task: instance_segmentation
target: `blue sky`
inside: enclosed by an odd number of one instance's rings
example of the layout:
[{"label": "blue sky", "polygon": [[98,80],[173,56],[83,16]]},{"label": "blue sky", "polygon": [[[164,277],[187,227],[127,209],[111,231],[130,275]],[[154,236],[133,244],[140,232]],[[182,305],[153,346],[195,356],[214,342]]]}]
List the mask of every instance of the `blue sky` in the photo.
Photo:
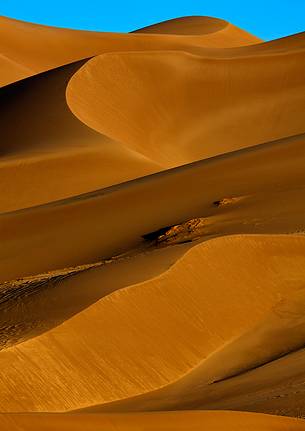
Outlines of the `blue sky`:
[{"label": "blue sky", "polygon": [[305,31],[305,0],[181,0],[85,0],[0,0],[0,15],[7,16],[27,21],[50,25],[80,29],[105,31],[126,32],[157,22],[176,17],[188,15],[204,15],[220,17],[229,21],[240,27],[249,31],[266,40],[274,39],[295,33]]}]

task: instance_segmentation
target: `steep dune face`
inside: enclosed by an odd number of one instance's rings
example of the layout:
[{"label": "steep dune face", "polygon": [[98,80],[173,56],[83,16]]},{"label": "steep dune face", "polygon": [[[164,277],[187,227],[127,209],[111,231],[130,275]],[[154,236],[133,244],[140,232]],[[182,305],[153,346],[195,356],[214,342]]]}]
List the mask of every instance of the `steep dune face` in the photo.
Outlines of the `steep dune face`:
[{"label": "steep dune face", "polygon": [[2,139],[0,145],[0,179],[6,188],[6,193],[0,199],[0,210],[4,212],[40,204],[121,182],[160,170],[159,166],[137,153],[97,133],[77,120],[67,106],[65,95],[67,81],[84,62],[79,62],[24,80],[0,89],[0,96],[2,104],[1,120]]},{"label": "steep dune face", "polygon": [[[66,86],[70,78],[84,62],[75,63],[16,83],[1,89],[1,99],[3,108],[1,121],[4,140],[1,141],[1,156],[18,154],[38,150],[44,151],[44,147],[58,147],[59,150],[70,145],[80,146],[86,140],[98,142],[103,138],[90,130],[73,116],[66,103],[65,92]],[[14,119],[17,123],[18,127],[14,127]]]},{"label": "steep dune face", "polygon": [[[261,44],[262,52],[257,48],[254,56],[250,47],[241,48],[230,57],[221,49],[202,51],[201,56],[175,52],[111,54],[96,57],[88,62],[72,77],[67,90],[67,99],[71,109],[79,119],[94,129],[126,144],[142,154],[170,167],[246,147],[301,133],[304,131],[305,102],[303,96],[305,67],[304,60],[305,46],[302,50],[280,53],[266,52]],[[256,123],[260,127],[252,127]]]},{"label": "steep dune face", "polygon": [[305,170],[305,91],[305,33],[266,43],[223,20],[209,17],[178,18],[124,34],[89,32],[46,27],[1,17],[0,96],[1,103],[0,178],[0,413],[0,428],[7,429],[126,429],[296,430],[305,429],[303,420],[221,410],[235,410],[305,417],[304,385],[305,299]]}]

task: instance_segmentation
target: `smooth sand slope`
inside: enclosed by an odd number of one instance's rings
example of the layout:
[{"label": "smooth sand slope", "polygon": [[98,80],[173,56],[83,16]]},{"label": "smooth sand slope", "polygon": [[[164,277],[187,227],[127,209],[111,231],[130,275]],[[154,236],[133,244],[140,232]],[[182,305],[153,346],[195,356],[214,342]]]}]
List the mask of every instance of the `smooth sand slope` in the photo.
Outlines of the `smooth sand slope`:
[{"label": "smooth sand slope", "polygon": [[[0,163],[0,178],[6,189],[6,193],[0,198],[0,211],[8,211],[40,204],[93,190],[160,170],[167,167],[166,163],[161,165],[149,156],[148,158],[94,132],[76,119],[67,106],[65,94],[68,81],[86,60],[16,83],[1,90],[1,123],[2,137],[0,149],[2,156]],[[6,36],[3,40],[3,52],[18,50],[18,59],[27,58],[36,73],[82,57],[82,49],[88,50],[85,56],[94,55],[90,50],[99,48],[98,53],[110,51],[172,49],[181,49],[191,52],[199,52],[209,45],[209,38],[215,35],[217,46],[230,46],[259,41],[254,37],[237,29],[224,21],[206,17],[192,17],[167,22],[153,27],[152,31],[156,33],[161,31],[163,26],[186,33],[193,25],[197,28],[194,40],[189,34],[183,36],[125,35],[82,32],[44,27],[1,18],[0,29]],[[13,70],[10,82],[17,80]],[[7,75],[2,68],[2,77]],[[78,56],[74,57],[74,51],[78,51]],[[221,33],[218,41],[217,33]],[[22,44],[18,40],[23,37]],[[48,60],[54,63],[48,65]]]},{"label": "smooth sand slope", "polygon": [[[302,294],[304,276],[305,240],[301,235],[236,236],[211,240],[196,246],[167,271],[161,262],[171,266],[183,250],[172,252],[173,246],[94,269],[63,279],[57,284],[48,284],[40,291],[21,294],[4,304],[8,326],[2,330],[1,341],[19,342],[18,336],[30,337],[59,323],[84,307],[88,308],[50,331],[1,352],[3,368],[1,372],[1,411],[63,411],[100,404],[92,411],[157,410],[186,408],[197,408],[223,387],[213,383],[273,360],[302,346],[305,336],[302,312],[293,298]],[[277,320],[272,318],[273,309],[286,310],[291,309],[292,317],[286,316],[284,310]],[[300,385],[304,376],[299,368],[290,369]],[[253,390],[254,378],[242,392],[247,398]],[[271,383],[266,390],[265,398],[275,389],[270,375]],[[280,390],[280,395],[291,389],[288,382]],[[147,395],[134,400],[128,398],[146,391]],[[166,272],[142,283],[148,276],[152,277],[160,271]],[[127,272],[134,274],[134,280],[126,277]],[[126,399],[118,403],[106,404],[117,399]],[[17,388],[20,397],[12,397]],[[163,391],[151,392],[163,386]],[[98,295],[107,297],[98,301]],[[87,285],[86,293],[81,289]],[[89,303],[99,301],[89,307]],[[279,378],[276,372],[273,379]]]},{"label": "smooth sand slope", "polygon": [[[166,33],[175,33],[159,36],[147,34],[148,29],[143,29],[144,34],[126,34],[79,31],[43,26],[15,20],[0,16],[1,60],[1,84],[5,85],[15,81],[59,66],[106,52],[118,51],[156,49],[156,45],[160,49],[183,49],[190,44],[197,46],[219,46],[230,47],[258,43],[260,39],[222,20],[206,17],[187,17],[168,24],[155,25],[150,33],[162,33],[165,25],[167,29]],[[177,37],[181,33],[188,38]],[[189,31],[195,25],[196,31]]]},{"label": "smooth sand slope", "polygon": [[267,415],[305,417],[305,314],[305,124],[305,33],[265,43],[221,19],[202,17],[177,18],[125,34],[89,32],[47,27],[0,17],[0,93],[1,106],[0,183],[0,428],[5,430],[54,429],[127,429],[305,430],[304,420]]},{"label": "smooth sand slope", "polygon": [[[265,282],[270,285],[274,281],[275,273],[277,278],[275,290],[278,296],[278,301],[256,325],[252,316],[253,327],[238,337],[232,339],[209,355],[191,371],[175,382],[158,390],[144,395],[86,409],[88,411],[112,411],[176,409],[196,409],[200,408],[233,409],[259,411],[263,408],[265,412],[303,417],[304,407],[304,371],[303,367],[304,355],[304,290],[298,287],[297,278],[303,285],[303,277],[296,269],[293,276],[287,276],[270,264],[270,260],[266,260],[271,276],[270,281],[264,271],[261,275],[264,279],[263,284],[259,277],[255,277],[255,288],[240,275],[240,281],[258,294],[257,286],[261,286],[265,294],[270,295],[270,287],[266,288]],[[271,238],[259,238],[257,244],[263,246],[266,253],[273,256],[272,261],[276,259],[274,252],[270,250]],[[281,245],[285,253],[289,252],[287,237]],[[230,276],[225,265],[222,270],[226,274],[227,286],[230,285]],[[230,319],[221,311],[222,318],[228,326]],[[250,278],[249,269],[241,261],[239,267],[247,271]],[[244,240],[247,253],[251,245]],[[284,289],[286,297],[282,296],[280,284]],[[235,290],[241,292],[236,282],[234,286]],[[257,254],[253,260],[259,261]],[[240,295],[235,301],[241,301]],[[224,294],[223,300],[227,301]],[[232,312],[237,312],[232,307]],[[254,237],[252,241],[258,240]]]},{"label": "smooth sand slope", "polygon": [[243,431],[246,429],[250,431],[303,431],[305,426],[303,421],[291,418],[282,418],[271,416],[255,414],[257,415],[234,412],[167,412],[167,413],[115,415],[49,415],[42,414],[34,415],[4,415],[0,416],[0,423],[3,431],[30,431],[41,430],[42,426],[45,431],[52,431],[60,429],[64,431],[84,430],[95,431],[95,430],[108,431],[133,431],[178,430],[182,430],[199,431],[208,429],[211,431],[221,431],[225,429],[231,431]]},{"label": "smooth sand slope", "polygon": [[299,36],[292,36],[289,49],[285,48],[288,40],[283,39],[278,52],[272,50],[273,41],[256,47],[244,47],[232,50],[218,48],[213,50],[202,49],[200,55],[192,55],[188,53],[172,52],[110,54],[99,56],[89,61],[71,78],[67,90],[67,101],[73,113],[84,123],[114,139],[118,140],[155,161],[170,167],[304,132],[305,101],[303,95],[305,91],[304,76],[305,34],[303,34],[302,43],[299,47]]},{"label": "smooth sand slope", "polygon": [[[206,237],[238,233],[305,232],[304,200],[299,198],[304,189],[305,176],[304,167],[305,157],[304,134],[296,137],[206,160],[149,176],[113,187],[66,200],[24,210],[0,215],[0,228],[2,243],[0,254],[0,280],[3,281],[56,269],[95,262],[118,254],[143,243],[142,235],[198,216],[206,218],[206,228],[204,232]],[[240,197],[234,204],[217,207],[212,203],[218,199]]]}]

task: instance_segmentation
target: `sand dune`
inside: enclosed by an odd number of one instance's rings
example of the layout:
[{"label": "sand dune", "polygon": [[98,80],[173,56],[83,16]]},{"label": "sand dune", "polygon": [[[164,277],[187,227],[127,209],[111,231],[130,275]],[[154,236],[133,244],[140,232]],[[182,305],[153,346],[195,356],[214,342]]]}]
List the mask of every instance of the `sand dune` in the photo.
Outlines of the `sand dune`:
[{"label": "sand dune", "polygon": [[[203,50],[199,56],[176,52],[109,54],[96,57],[85,64],[71,79],[67,88],[67,100],[71,109],[79,119],[94,129],[124,143],[155,161],[170,167],[246,147],[304,132],[304,120],[305,104],[303,96],[305,67],[303,61],[305,50],[305,35],[303,35],[302,49],[289,52],[284,51],[286,41],[282,41],[283,51],[267,53],[263,45],[259,45],[253,55],[250,47],[239,48],[229,57],[225,49]],[[259,127],[253,128],[253,123],[258,123]]]},{"label": "sand dune", "polygon": [[[32,337],[54,326],[52,330],[2,352],[1,390],[3,397],[0,411],[62,411],[123,398],[127,401],[127,410],[155,410],[184,408],[184,397],[195,406],[215,392],[211,383],[262,364],[280,356],[283,348],[290,352],[303,345],[305,334],[294,323],[302,324],[302,312],[285,321],[285,312],[279,321],[269,317],[273,306],[283,308],[281,302],[298,295],[303,286],[304,272],[304,237],[298,235],[236,236],[211,240],[195,246],[170,269],[158,276],[158,272],[173,264],[173,260],[188,249],[188,245],[170,247],[85,271],[63,279],[56,283],[48,283],[35,292],[16,293],[9,303],[6,298],[6,320],[10,323],[2,329],[1,343],[17,336]],[[272,346],[267,332],[280,333],[282,341],[285,331],[289,339],[284,346],[277,340]],[[125,401],[117,404],[105,404],[96,409],[126,411]],[[21,398],[12,401],[12,392],[17,384]],[[149,393],[139,400],[126,399],[145,392]],[[238,291],[238,295],[228,310],[227,303]],[[169,384],[177,380],[178,390],[173,390]],[[267,334],[265,342],[260,335],[260,331]],[[122,366],[121,354],[124,358],[128,367]],[[164,386],[160,393],[150,392]],[[299,310],[293,301],[291,310]],[[259,338],[260,348],[253,350]],[[236,266],[241,270],[236,278]],[[19,305],[13,305],[19,295]],[[77,312],[72,319],[64,320]],[[48,383],[41,385],[41,378]],[[299,370],[293,369],[299,378]],[[83,285],[89,286],[84,293]],[[17,383],[21,377],[23,384]]]},{"label": "sand dune", "polygon": [[[226,155],[204,160],[199,162],[138,179],[123,184],[65,200],[23,210],[0,215],[0,229],[2,240],[2,247],[0,251],[0,280],[4,281],[24,276],[36,274],[55,269],[95,262],[124,252],[143,243],[143,235],[165,226],[169,226],[194,217],[205,217],[207,226],[204,233],[206,237],[240,233],[304,232],[304,201],[297,198],[299,194],[305,187],[304,159],[305,155],[304,134],[296,137]],[[222,207],[217,207],[212,203],[220,198],[245,197],[235,204]],[[22,258],[26,251],[27,259]]]},{"label": "sand dune", "polygon": [[[282,273],[267,261],[265,262],[270,272],[270,280],[266,272],[262,272],[259,277],[249,273],[249,268],[242,263],[238,266],[244,269],[249,277],[255,278],[254,285],[247,283],[241,274],[234,288],[240,292],[238,285],[248,285],[250,292],[256,291],[256,300],[259,296],[258,287],[263,289],[264,295],[270,295],[272,282],[276,284],[275,291],[278,296],[275,304],[256,324],[254,316],[248,316],[252,323],[251,329],[247,331],[244,323],[242,327],[245,332],[240,337],[232,337],[228,343],[223,340],[223,346],[209,355],[196,367],[177,381],[158,390],[141,396],[107,404],[95,406],[85,410],[95,411],[162,410],[210,408],[258,411],[264,406],[265,412],[297,416],[301,415],[304,408],[304,388],[303,384],[304,372],[302,364],[304,359],[304,318],[303,314],[304,304],[304,289],[297,287],[299,281],[302,287],[302,275],[299,279],[298,272],[291,268],[295,276],[291,285],[288,289],[287,274]],[[269,246],[276,247],[269,237],[254,238],[250,239],[268,254],[273,256],[272,261],[283,265]],[[231,284],[227,267],[223,265],[227,286]],[[228,328],[230,321],[224,313],[220,313]],[[246,241],[244,257],[251,246]],[[289,247],[282,242],[281,247],[287,251]],[[210,283],[211,287],[220,284]],[[258,254],[254,260],[259,261]],[[242,301],[239,295],[237,302]],[[275,282],[274,273],[278,277]],[[260,312],[264,311],[260,306]],[[295,264],[297,259],[293,258]]]},{"label": "sand dune", "polygon": [[[40,204],[104,187],[157,171],[165,167],[151,159],[147,160],[141,153],[137,153],[90,130],[74,118],[66,104],[65,93],[68,80],[83,63],[77,62],[66,67],[49,72],[21,82],[1,90],[2,105],[1,122],[4,137],[0,149],[3,156],[0,165],[0,176],[8,191],[0,202],[0,211],[8,211]],[[164,25],[178,31],[186,31],[196,25],[196,38],[192,39],[188,34],[183,38],[175,36],[161,37],[145,35],[116,35],[49,28],[1,18],[0,30],[6,35],[3,49],[6,54],[5,60],[12,69],[5,65],[0,78],[9,80],[5,84],[59,65],[98,53],[116,50],[131,50],[180,49],[197,52],[201,47],[210,45],[207,38],[221,31],[220,40],[216,43],[221,46],[259,42],[256,38],[221,20],[202,17],[190,17],[154,26],[152,32],[160,32]],[[18,61],[25,60],[26,65],[6,59],[10,56],[16,58],[18,53]],[[65,48],[58,50],[58,39]],[[23,38],[22,45],[17,43],[19,37]],[[19,156],[12,159],[17,151]],[[18,127],[13,127],[17,120]],[[45,52],[46,45],[50,48]]]},{"label": "sand dune", "polygon": [[[66,64],[106,52],[132,50],[137,50],[169,49],[185,49],[190,45],[199,46],[219,46],[230,47],[257,43],[261,40],[221,20],[202,17],[188,17],[166,26],[169,32],[173,31],[174,35],[150,36],[145,28],[144,34],[132,34],[104,33],[63,29],[38,25],[10,19],[5,17],[0,17],[0,34],[2,42],[1,51],[1,84],[5,85],[20,79]],[[152,33],[162,33],[164,25],[153,27]],[[175,36],[180,28],[184,29],[183,33],[186,33],[187,39]],[[190,29],[194,22],[197,30],[193,33]]]},{"label": "sand dune", "polygon": [[[0,94],[5,108],[2,113],[1,121],[2,139],[0,146],[1,157],[0,162],[0,176],[2,184],[6,185],[6,193],[0,197],[0,208],[3,212],[45,203],[107,186],[160,170],[159,166],[137,153],[93,131],[77,120],[67,106],[65,95],[66,86],[69,79],[83,62],[76,63],[51,71],[0,89]],[[18,127],[14,126],[17,118]]]},{"label": "sand dune", "polygon": [[[229,27],[232,27],[229,23],[221,19],[217,19],[210,17],[194,16],[189,17],[183,17],[169,20],[165,21],[142,28],[134,31],[136,33],[152,33],[165,34],[188,35],[195,35],[216,33],[216,32],[225,30]],[[254,36],[249,34],[249,38],[253,40],[256,38]],[[236,28],[238,32],[241,29]]]},{"label": "sand dune", "polygon": [[1,17],[0,90],[1,107],[0,174],[0,428],[6,430],[59,429],[127,429],[305,430],[304,420],[279,416],[305,417],[304,379],[305,305],[305,170],[304,82],[305,32],[267,43],[223,20],[209,17],[184,17],[156,24],[125,34],[91,32],[47,27]]},{"label": "sand dune", "polygon": [[89,431],[98,429],[110,431],[125,430],[139,431],[146,430],[148,431],[157,429],[160,430],[183,430],[200,431],[207,428],[211,431],[217,431],[222,429],[224,421],[227,430],[242,431],[246,429],[250,431],[255,431],[258,429],[262,431],[300,431],[304,429],[304,422],[293,418],[281,418],[273,416],[255,414],[249,414],[234,412],[166,412],[168,413],[113,415],[45,415],[41,414],[35,415],[0,415],[0,423],[3,431],[17,431],[40,430],[42,426],[47,431],[52,431],[59,428],[64,431],[75,430],[82,430],[85,428]]}]

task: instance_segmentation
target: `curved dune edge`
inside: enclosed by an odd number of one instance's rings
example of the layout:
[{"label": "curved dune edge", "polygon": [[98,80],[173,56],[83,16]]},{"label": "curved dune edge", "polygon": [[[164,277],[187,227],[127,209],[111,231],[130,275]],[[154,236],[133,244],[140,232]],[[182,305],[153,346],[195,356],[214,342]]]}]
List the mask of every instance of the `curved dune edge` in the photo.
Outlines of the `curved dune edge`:
[{"label": "curved dune edge", "polygon": [[205,16],[191,16],[187,17],[183,17],[171,19],[144,27],[133,31],[133,33],[148,33],[167,34],[186,35],[205,34],[214,33],[223,30],[230,25],[227,21],[217,18]]},{"label": "curved dune edge", "polygon": [[[299,191],[305,187],[304,166],[305,153],[304,148],[304,134],[264,145],[260,145],[154,174],[94,192],[47,204],[0,215],[0,227],[2,238],[2,246],[0,250],[0,278],[2,282],[61,268],[76,266],[96,262],[127,251],[143,243],[143,235],[166,226],[177,224],[195,217],[203,217],[206,221],[204,234],[206,238],[238,233],[286,233],[305,232],[304,218],[305,204],[299,197]],[[232,205],[218,208],[213,204],[218,198],[247,197]],[[281,204],[285,198],[285,205]]]},{"label": "curved dune edge", "polygon": [[[149,174],[157,171],[162,168],[148,159],[118,143],[111,140],[87,127],[72,114],[66,103],[65,93],[68,80],[83,62],[78,62],[24,80],[4,88],[0,89],[0,96],[6,108],[1,117],[1,127],[2,137],[0,145],[0,181],[6,192],[0,196],[0,213],[37,205],[95,190]],[[18,127],[14,127],[16,119],[20,119]]]},{"label": "curved dune edge", "polygon": [[[1,390],[3,394],[1,411],[64,411],[108,402],[112,399],[131,397],[137,393],[149,392],[176,380],[193,368],[206,356],[253,327],[255,322],[259,322],[280,299],[279,293],[285,297],[299,288],[304,278],[304,252],[305,240],[302,236],[265,235],[256,237],[248,236],[227,237],[212,240],[192,248],[177,264],[159,277],[115,292],[48,332],[2,352]],[[63,285],[70,282],[70,292],[78,283],[100,286],[103,281],[96,269],[63,281]],[[144,394],[130,409],[154,409],[154,403],[146,402]],[[21,397],[17,400],[12,399],[12,382],[17,385]],[[290,253],[288,274],[284,265],[287,249]],[[237,285],[235,267],[244,268]],[[51,301],[52,289],[45,296],[45,303],[57,304]],[[289,284],[290,274],[299,279],[298,283]],[[124,402],[129,400],[122,400],[118,405],[118,411],[124,410]],[[239,291],[239,302],[232,301],[231,297]],[[274,271],[278,271],[281,282],[274,280]],[[159,409],[163,409],[161,396],[159,400]],[[252,276],[259,271],[259,280]],[[122,370],[121,361],[123,355],[125,364]],[[49,384],[40,386],[41,379]],[[23,369],[22,376],[18,374],[18,369]],[[119,273],[119,264],[113,276]],[[218,313],[223,316],[220,323]],[[43,307],[45,316],[48,308]],[[55,399],[49,393],[56,393]],[[231,306],[229,311],[227,305],[230,301]],[[275,256],[270,261],[268,255]],[[209,285],[215,286],[211,292]],[[227,321],[225,326],[218,324]],[[106,404],[101,409],[110,407]]]},{"label": "curved dune edge", "polygon": [[[0,179],[6,190],[6,194],[0,197],[0,212],[6,212],[42,204],[104,187],[164,169],[163,167],[140,154],[91,130],[77,120],[66,107],[64,83],[85,60],[53,70],[63,62],[54,63],[51,71],[6,87],[0,92],[6,106],[1,119],[2,140],[0,146],[1,159],[0,164]],[[5,64],[2,69],[2,77],[8,73],[6,63],[18,65],[18,56],[24,61],[34,61],[38,73],[47,69],[38,62],[44,62],[79,51],[96,46],[103,52],[121,50],[186,49],[197,51],[212,37],[211,25],[218,29],[220,20],[206,17],[193,17],[170,21],[164,24],[174,29],[190,29],[194,26],[202,28],[201,33],[194,36],[148,35],[125,35],[74,31],[36,25],[1,17],[0,22],[0,32],[6,33],[4,51],[10,47],[16,49],[16,42],[22,33],[23,38],[12,61],[5,57]],[[214,31],[212,44],[222,46],[237,45],[250,42],[256,43],[258,39],[230,25],[225,25],[225,32],[218,41]],[[34,73],[30,66],[19,66],[30,75]],[[59,46],[71,47],[66,53],[59,50]],[[82,54],[63,63],[81,59]],[[10,127],[16,122],[16,118],[20,119],[18,127]],[[18,80],[13,70],[11,82]],[[159,25],[155,25],[154,32],[158,32]],[[88,37],[91,43],[85,43]],[[36,55],[41,48],[40,56]],[[48,52],[44,52],[47,44]],[[31,51],[35,45],[35,53]],[[61,40],[59,45],[57,37]]]},{"label": "curved dune edge", "polygon": [[[203,147],[200,151],[200,156],[215,154],[224,150],[213,145],[213,139],[208,139],[201,145],[202,139],[198,140],[194,148],[182,149],[187,154],[179,156],[175,148],[175,156],[170,156],[170,160],[163,160],[164,167],[150,160],[154,153],[150,151],[146,158],[138,152],[132,150],[97,133],[77,120],[66,105],[65,92],[65,84],[83,62],[79,62],[50,72],[8,87],[2,90],[1,94],[7,106],[1,118],[2,141],[0,145],[1,158],[0,167],[0,179],[6,190],[6,194],[0,197],[0,211],[6,212],[29,207],[53,201],[114,184],[164,169],[166,164],[173,165],[198,158],[198,145]],[[304,41],[301,34],[296,36],[251,47],[264,54],[268,46],[271,53],[288,54],[293,49],[301,52]],[[289,134],[298,128],[298,116],[294,115],[294,126],[282,133]],[[231,150],[236,147],[238,140],[230,144],[225,137],[227,149]],[[16,118],[22,118],[21,127],[12,128]],[[218,52],[229,52],[220,48],[213,51],[212,58]],[[246,138],[238,146],[250,145]],[[286,128],[287,122],[276,122]],[[39,114],[40,122],[35,121]],[[255,134],[249,133],[252,140]],[[97,169],[100,165],[104,169]],[[147,153],[147,144],[144,149]],[[56,151],[57,161],[54,157]]]},{"label": "curved dune edge", "polygon": [[[280,299],[280,290],[276,290],[278,301],[257,324],[244,332],[238,337],[234,338],[206,357],[195,367],[174,382],[155,391],[134,397],[113,402],[89,407],[79,411],[100,412],[168,410],[207,408],[245,409],[245,410],[297,416],[303,411],[302,392],[304,374],[301,362],[289,367],[289,361],[293,362],[296,351],[300,359],[304,358],[305,322],[303,315],[305,296],[303,285],[303,276],[300,276],[299,287],[295,284],[295,290],[286,290],[287,282],[282,280],[285,293],[284,298]],[[258,383],[263,387],[268,376],[268,389],[264,388],[264,398],[258,397],[253,388]],[[236,378],[241,380],[240,385],[242,389],[240,394],[234,396],[234,382]],[[276,400],[289,395],[293,396],[291,400],[282,405],[280,410]],[[257,369],[262,371],[264,379],[260,380],[255,373]],[[300,394],[298,405],[294,405],[294,394]],[[293,384],[288,380],[285,371],[288,367],[287,374],[295,380]],[[247,236],[235,236],[231,237],[247,240]],[[271,237],[265,234],[264,239],[270,241]],[[261,407],[255,409],[258,399]],[[272,400],[273,404],[268,404],[268,399]],[[266,367],[272,368],[264,373]],[[246,384],[242,383],[245,375]],[[226,274],[226,267],[222,269]],[[252,372],[253,376],[247,379]],[[227,317],[221,316],[225,321]],[[298,273],[293,274],[298,278]],[[283,276],[279,273],[279,279]],[[265,400],[267,404],[264,410]],[[245,248],[250,246],[246,243]],[[278,235],[273,237],[278,239]]]},{"label": "curved dune edge", "polygon": [[305,429],[305,421],[299,419],[279,417],[268,415],[234,412],[197,411],[197,412],[186,411],[184,412],[168,412],[125,414],[98,414],[94,415],[90,414],[63,414],[49,414],[45,413],[28,415],[22,414],[16,415],[12,414],[0,415],[0,423],[2,431],[28,431],[40,430],[42,426],[45,431],[50,431],[56,429],[60,429],[66,431],[82,430],[93,431],[99,430],[116,431],[124,430],[141,431],[170,430],[177,431],[181,430],[201,431],[208,427],[209,431],[220,431],[224,430],[243,431],[246,429],[250,431],[300,431]]},{"label": "curved dune edge", "polygon": [[115,412],[202,409],[218,409],[241,410],[299,417],[303,417],[305,385],[303,381],[305,373],[303,369],[303,363],[305,356],[304,344],[305,334],[305,321],[303,313],[305,300],[304,287],[294,293],[289,293],[288,297],[279,301],[257,324],[239,336],[228,342],[202,360],[199,364],[175,381],[152,392],[121,400],[115,402],[102,404],[78,410],[80,412]]},{"label": "curved dune edge", "polygon": [[[184,49],[189,45],[218,46],[235,46],[251,44],[261,42],[256,37],[231,25],[220,31],[219,37],[216,25],[216,32],[204,34],[204,18],[197,17],[197,21],[202,22],[203,34],[179,36],[171,34],[154,34],[136,33],[128,34],[95,32],[65,29],[28,23],[0,16],[0,38],[5,41],[2,48],[2,54],[0,58],[1,74],[0,84],[5,85],[50,69],[106,52],[112,51],[153,49],[157,48],[162,49]],[[171,24],[172,28],[176,29],[180,27],[190,28],[189,20],[194,23],[193,17],[188,17]],[[159,33],[157,24],[154,28],[154,33]]]},{"label": "curved dune edge", "polygon": [[[67,103],[78,119],[93,129],[123,143],[163,166],[171,167],[289,136],[304,132],[303,114],[305,107],[302,92],[305,67],[302,61],[305,51],[305,33],[302,50],[275,53],[270,49],[268,54],[265,50],[264,44],[260,45],[262,56],[257,45],[255,54],[251,54],[251,47],[238,48],[239,56],[225,56],[226,50],[202,51],[200,55],[187,52],[170,51],[109,53],[91,59],[72,76],[67,86]],[[254,128],[252,123],[258,123],[261,127]],[[284,115],[286,121],[278,121]]]},{"label": "curved dune edge", "polygon": [[[192,246],[196,247],[196,244],[179,244],[173,247],[157,249],[153,248],[133,250],[122,255],[98,262],[73,268],[60,269],[46,273],[11,281],[0,285],[0,306],[5,312],[0,319],[0,350],[10,347],[17,343],[23,342],[53,328],[89,307],[96,302],[116,291],[139,285],[146,281],[151,281],[163,275],[179,262]],[[73,293],[73,302],[71,302],[71,289]],[[89,287],[83,289],[87,282]],[[100,282],[104,282],[101,289]],[[19,307],[22,300],[22,308]]]}]

